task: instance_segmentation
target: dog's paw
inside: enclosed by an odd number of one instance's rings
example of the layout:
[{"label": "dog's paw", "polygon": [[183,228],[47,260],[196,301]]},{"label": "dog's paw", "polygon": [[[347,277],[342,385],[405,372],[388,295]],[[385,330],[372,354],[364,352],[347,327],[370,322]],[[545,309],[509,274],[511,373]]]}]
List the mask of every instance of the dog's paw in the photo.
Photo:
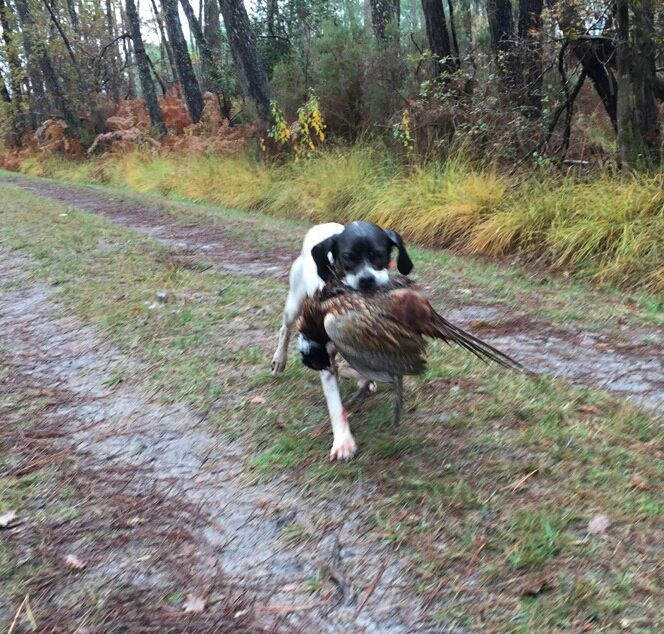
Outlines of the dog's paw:
[{"label": "dog's paw", "polygon": [[330,453],[330,461],[341,460],[349,460],[355,455],[357,447],[354,439],[350,431],[348,433],[335,438]]},{"label": "dog's paw", "polygon": [[271,364],[272,373],[275,374],[281,373],[285,368],[287,359],[287,355],[283,352],[281,350],[277,350],[274,355],[272,359]]}]

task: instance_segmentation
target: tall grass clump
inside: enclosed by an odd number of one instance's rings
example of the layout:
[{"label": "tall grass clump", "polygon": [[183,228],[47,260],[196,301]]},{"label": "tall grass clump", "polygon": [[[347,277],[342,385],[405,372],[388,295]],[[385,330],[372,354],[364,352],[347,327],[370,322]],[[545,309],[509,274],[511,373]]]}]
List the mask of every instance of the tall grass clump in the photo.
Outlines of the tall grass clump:
[{"label": "tall grass clump", "polygon": [[462,246],[466,244],[473,229],[496,210],[500,204],[508,187],[508,181],[491,171],[483,171],[472,168],[461,161],[452,159],[444,164],[430,163],[409,172],[401,172],[391,179],[387,185],[378,191],[376,201],[369,215],[370,219],[379,224],[396,229],[409,238],[428,244]]},{"label": "tall grass clump", "polygon": [[662,174],[654,176],[636,175],[618,177],[614,175],[597,174],[591,180],[579,181],[569,177],[561,179],[529,179],[504,198],[496,211],[473,229],[467,247],[470,252],[491,255],[521,252],[540,258],[555,268],[569,270],[604,284],[647,288],[659,292],[664,291],[664,184]]},{"label": "tall grass clump", "polygon": [[491,168],[480,168],[457,158],[407,167],[385,151],[360,143],[350,147],[331,147],[296,161],[265,163],[245,154],[229,155],[131,152],[77,163],[49,158],[33,158],[23,162],[23,172],[81,182],[97,181],[128,187],[138,192],[176,195],[190,199],[283,216],[306,218],[313,222],[366,219],[401,232],[410,240],[429,245],[450,246],[468,253],[492,256],[517,254],[607,285],[664,293],[664,175],[620,175],[599,173],[582,178],[541,173],[517,182]]},{"label": "tall grass clump", "polygon": [[363,144],[350,149],[334,148],[309,159],[288,163],[276,168],[269,208],[270,212],[282,215],[305,217],[314,221],[333,220],[344,223],[368,217],[380,192],[401,168],[386,154]]}]

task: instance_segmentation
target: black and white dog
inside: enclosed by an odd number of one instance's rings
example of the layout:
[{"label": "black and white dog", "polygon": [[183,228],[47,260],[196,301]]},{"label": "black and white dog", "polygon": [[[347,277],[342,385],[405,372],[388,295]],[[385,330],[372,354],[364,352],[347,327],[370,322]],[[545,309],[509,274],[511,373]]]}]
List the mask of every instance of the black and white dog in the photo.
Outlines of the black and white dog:
[{"label": "black and white dog", "polygon": [[[359,291],[369,292],[387,283],[389,279],[389,269],[393,247],[398,249],[396,265],[400,273],[408,275],[414,267],[398,232],[384,230],[372,223],[358,221],[346,226],[336,223],[319,224],[310,229],[304,239],[302,251],[291,267],[289,282],[289,291],[285,306],[278,344],[272,360],[272,369],[274,373],[282,372],[286,364],[290,329],[299,314],[303,300],[323,287],[332,274],[336,272],[344,284]],[[330,455],[330,460],[349,459],[355,454],[356,444],[349,428],[347,415],[341,400],[336,372],[323,370],[320,374],[332,426],[333,443]]]}]

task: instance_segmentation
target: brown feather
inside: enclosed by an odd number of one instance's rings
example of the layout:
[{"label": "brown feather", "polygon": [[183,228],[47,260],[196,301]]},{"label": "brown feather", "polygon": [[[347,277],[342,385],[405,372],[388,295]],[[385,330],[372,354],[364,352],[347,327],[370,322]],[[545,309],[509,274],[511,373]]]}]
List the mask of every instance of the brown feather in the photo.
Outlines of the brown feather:
[{"label": "brown feather", "polygon": [[449,344],[457,344],[484,361],[491,361],[518,371],[525,371],[521,364],[492,346],[448,321],[436,312],[427,299],[413,288],[406,278],[396,277],[389,285],[372,294],[362,294],[343,287],[329,285],[304,303],[299,324],[300,332],[324,346],[330,340],[353,368],[368,378],[380,381],[391,381],[394,376],[420,374],[426,367],[426,337],[440,339]]}]

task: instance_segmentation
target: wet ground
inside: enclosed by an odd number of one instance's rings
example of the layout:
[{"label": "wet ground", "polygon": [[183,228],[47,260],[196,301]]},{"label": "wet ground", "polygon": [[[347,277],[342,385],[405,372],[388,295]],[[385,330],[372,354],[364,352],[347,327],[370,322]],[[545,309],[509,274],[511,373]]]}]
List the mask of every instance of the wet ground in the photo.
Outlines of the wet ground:
[{"label": "wet ground", "polygon": [[[181,404],[167,406],[145,388],[145,370],[56,303],[53,289],[29,279],[30,262],[15,253],[0,251],[0,279],[15,282],[0,290],[0,362],[11,371],[0,377],[0,416],[11,423],[10,475],[50,465],[58,473],[53,491],[74,488],[76,513],[71,520],[20,524],[3,533],[29,562],[47,552],[53,572],[34,589],[50,607],[48,631],[106,632],[111,631],[437,632],[427,621],[428,609],[413,589],[406,554],[385,545],[369,532],[361,501],[371,494],[370,483],[359,484],[336,499],[301,502],[303,493],[282,479],[257,484],[246,479],[246,448],[210,428],[197,412]],[[518,315],[508,314],[505,304],[467,303],[445,314],[472,329],[537,371],[566,377],[577,383],[595,385],[664,412],[664,335],[657,328],[588,333],[575,331],[537,318],[524,309]],[[280,246],[234,241],[220,224],[200,222],[185,224],[162,209],[127,202],[102,191],[16,177],[0,179],[139,231],[167,244],[175,256],[211,264],[231,272],[284,279],[294,253]],[[23,431],[12,413],[21,399],[44,399],[29,430]],[[447,299],[427,270],[419,278],[434,299]],[[186,595],[204,601],[204,611],[184,612]],[[81,613],[82,597],[93,591],[97,608]],[[0,622],[10,621],[18,606],[0,606]],[[306,527],[306,539],[288,539],[291,527]],[[85,565],[80,567],[62,564],[70,554]],[[115,375],[129,378],[109,386],[108,378]],[[163,596],[175,597],[166,607]]]},{"label": "wet ground", "polygon": [[[243,474],[247,455],[239,441],[228,442],[222,435],[213,433],[199,415],[182,405],[165,406],[142,388],[141,367],[98,338],[92,330],[61,310],[48,287],[36,284],[0,293],[0,347],[4,352],[3,364],[12,367],[11,378],[0,383],[0,402],[8,402],[23,389],[51,394],[51,404],[44,412],[40,430],[58,428],[41,463],[53,466],[64,460],[77,474],[86,473],[86,487],[100,492],[81,502],[79,512],[94,517],[100,513],[115,515],[115,525],[148,528],[155,539],[145,541],[138,533],[114,548],[101,535],[87,541],[58,537],[60,558],[72,553],[87,565],[74,576],[64,573],[49,590],[52,595],[76,593],[91,585],[109,604],[103,619],[122,625],[122,605],[127,596],[171,592],[173,585],[206,601],[205,615],[184,620],[181,607],[151,615],[155,627],[193,628],[197,631],[275,631],[393,632],[428,631],[420,599],[412,593],[412,581],[398,553],[367,536],[361,501],[368,491],[354,490],[338,501],[301,505],[300,492],[279,481],[252,485]],[[0,263],[0,279],[24,278],[27,263],[11,255]],[[71,606],[53,604],[52,623],[62,625],[71,619],[80,626],[89,625]],[[310,527],[310,537],[297,545],[283,538],[291,525]],[[118,372],[132,378],[110,388],[107,378]],[[15,539],[25,541],[37,526],[23,526]],[[310,585],[315,579],[324,589],[312,596]],[[110,503],[121,494],[126,501],[117,508]],[[133,621],[126,624],[133,631],[142,631]],[[84,631],[99,632],[108,630],[96,627]],[[10,617],[0,609],[0,621]]]},{"label": "wet ground", "polygon": [[[595,386],[646,406],[657,412],[664,413],[664,327],[632,328],[618,324],[605,332],[584,331],[537,318],[524,306],[517,312],[504,304],[487,302],[486,297],[476,304],[454,302],[453,292],[446,293],[436,286],[436,275],[426,271],[419,275],[419,281],[439,304],[457,307],[444,313],[448,318],[468,327],[522,362],[533,371],[566,378],[576,383]],[[166,244],[188,257],[208,260],[223,270],[259,276],[270,276],[286,280],[289,266],[297,252],[297,245],[291,250],[275,246],[266,241],[238,243],[229,237],[223,225],[209,222],[183,223],[162,209],[131,203],[100,190],[14,176],[2,176],[0,181],[10,182],[32,192],[91,213],[99,214],[126,227],[138,230]]]},{"label": "wet ground", "polygon": [[[0,396],[8,399],[22,387],[52,393],[53,403],[44,418],[58,422],[58,433],[48,447],[49,465],[60,454],[79,472],[85,472],[90,488],[105,487],[104,499],[111,500],[121,492],[130,499],[159,500],[138,510],[134,505],[103,512],[119,514],[118,520],[129,526],[146,525],[163,537],[156,545],[132,538],[129,549],[101,548],[101,543],[67,544],[82,561],[89,562],[73,584],[80,587],[93,582],[102,594],[107,584],[115,592],[167,591],[175,577],[187,579],[183,591],[207,598],[207,626],[226,624],[230,597],[237,602],[238,630],[245,614],[254,615],[249,629],[274,628],[279,630],[393,632],[424,631],[420,602],[408,589],[411,585],[405,566],[395,552],[367,538],[361,506],[363,491],[355,490],[336,503],[302,504],[298,492],[281,483],[250,484],[243,475],[246,456],[240,443],[212,433],[198,415],[181,405],[163,406],[154,396],[144,392],[139,378],[108,388],[108,375],[140,377],[142,368],[99,339],[92,330],[70,316],[63,316],[46,286],[24,285],[19,289],[0,294],[0,344],[12,369],[12,380],[0,383]],[[289,525],[310,526],[313,537],[298,545],[290,545],[282,538]],[[19,279],[25,274],[25,263],[15,258],[3,259],[0,278]],[[82,502],[82,512],[95,515],[101,501],[92,499]],[[313,596],[306,583],[317,578],[327,590]],[[169,535],[176,526],[185,534]],[[68,547],[59,548],[63,558]]]}]

